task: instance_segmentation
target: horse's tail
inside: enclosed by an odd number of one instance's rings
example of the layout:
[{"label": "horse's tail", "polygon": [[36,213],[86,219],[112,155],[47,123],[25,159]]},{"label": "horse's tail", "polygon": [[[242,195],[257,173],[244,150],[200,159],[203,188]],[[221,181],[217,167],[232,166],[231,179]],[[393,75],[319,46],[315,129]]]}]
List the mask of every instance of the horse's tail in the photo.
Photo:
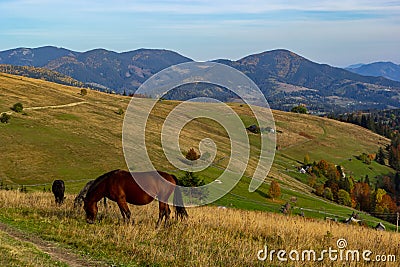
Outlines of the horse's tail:
[{"label": "horse's tail", "polygon": [[175,208],[175,212],[176,218],[184,219],[188,217],[188,214],[184,206],[183,200],[182,193],[179,187],[178,187],[180,184],[176,176],[172,175],[171,175],[173,178],[177,186],[175,187],[174,194],[173,204]]}]

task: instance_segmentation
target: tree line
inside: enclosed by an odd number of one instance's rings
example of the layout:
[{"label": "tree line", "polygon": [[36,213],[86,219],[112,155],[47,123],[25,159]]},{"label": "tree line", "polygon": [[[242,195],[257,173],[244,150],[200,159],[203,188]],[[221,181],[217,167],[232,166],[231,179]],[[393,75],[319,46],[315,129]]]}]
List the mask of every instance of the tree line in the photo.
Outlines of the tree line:
[{"label": "tree line", "polygon": [[0,72],[5,73],[22,76],[54,82],[60,84],[78,87],[82,87],[86,86],[84,83],[76,80],[71,77],[65,75],[58,72],[49,70],[45,68],[34,67],[30,66],[17,66],[4,64],[0,64]]},{"label": "tree line", "polygon": [[393,109],[391,110],[387,110],[368,112],[360,112],[340,114],[332,114],[328,115],[328,119],[329,118],[358,125],[362,127],[370,130],[376,133],[391,139],[397,135],[398,135],[400,128],[400,109]]},{"label": "tree line", "polygon": [[372,183],[368,176],[357,181],[351,176],[345,174],[342,167],[334,164],[322,159],[321,161],[305,164],[303,167],[308,175],[308,184],[314,188],[315,194],[342,205],[348,206],[359,210],[374,214],[375,216],[391,222],[395,223],[395,219],[393,215],[399,210],[395,202],[399,201],[398,196],[400,192],[400,173],[384,175],[386,176],[377,177],[376,183]]}]

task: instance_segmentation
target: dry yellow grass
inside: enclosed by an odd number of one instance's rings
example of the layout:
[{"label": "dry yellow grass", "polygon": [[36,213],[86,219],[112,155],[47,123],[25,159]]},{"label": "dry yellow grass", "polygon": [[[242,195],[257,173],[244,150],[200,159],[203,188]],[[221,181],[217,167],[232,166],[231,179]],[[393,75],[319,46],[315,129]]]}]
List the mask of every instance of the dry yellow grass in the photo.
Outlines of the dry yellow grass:
[{"label": "dry yellow grass", "polygon": [[[306,266],[397,266],[400,259],[400,235],[395,233],[381,232],[361,227],[311,220],[293,216],[287,216],[268,213],[209,207],[192,208],[188,210],[190,217],[188,221],[182,222],[173,221],[169,228],[154,229],[158,209],[156,203],[141,207],[130,206],[135,221],[134,225],[117,224],[120,215],[115,203],[111,203],[107,213],[100,205],[100,215],[104,219],[94,225],[85,224],[83,211],[74,211],[72,205],[73,195],[67,195],[66,203],[61,207],[55,207],[52,194],[39,192],[26,194],[13,191],[0,191],[0,207],[3,211],[0,218],[16,226],[35,233],[42,237],[76,249],[77,253],[84,253],[98,260],[102,260],[110,264],[133,266],[139,265],[160,266],[259,266],[263,265]],[[276,253],[273,261],[260,262],[257,258],[257,252],[266,246],[270,249],[296,250],[300,251],[312,249],[319,253],[324,249],[337,249],[336,241],[340,238],[347,239],[349,250],[369,250],[374,253],[370,258],[378,254],[395,255],[397,263],[374,264],[363,262],[330,261],[326,256],[324,261],[320,262],[309,261],[289,262],[284,263],[277,261]]]}]

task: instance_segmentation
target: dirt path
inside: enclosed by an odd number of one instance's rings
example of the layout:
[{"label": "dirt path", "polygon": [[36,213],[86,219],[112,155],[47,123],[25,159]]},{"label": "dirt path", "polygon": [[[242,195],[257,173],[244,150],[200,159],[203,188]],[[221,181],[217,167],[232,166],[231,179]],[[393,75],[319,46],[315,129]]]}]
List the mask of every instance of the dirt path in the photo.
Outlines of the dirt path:
[{"label": "dirt path", "polygon": [[79,105],[84,104],[89,102],[83,101],[79,101],[81,102],[77,102],[66,104],[60,105],[46,106],[32,107],[24,108],[24,110],[36,110],[47,109],[51,108],[52,109],[59,108],[70,107]]},{"label": "dirt path", "polygon": [[74,254],[71,250],[64,248],[60,247],[55,243],[47,241],[33,235],[24,233],[18,230],[0,222],[0,231],[4,232],[13,238],[20,241],[29,243],[35,246],[39,250],[47,254],[54,260],[65,263],[69,266],[75,267],[79,267],[103,266],[107,266],[107,264],[100,262],[88,259],[82,258],[81,256]]},{"label": "dirt path", "polygon": [[[79,101],[81,102],[76,102],[67,104],[57,105],[47,106],[29,107],[22,109],[25,110],[33,110],[50,109],[63,108],[67,107],[71,107],[79,105],[89,103],[85,101]],[[8,111],[6,112],[1,112],[0,114],[5,113],[10,115],[14,112],[12,111]]]}]

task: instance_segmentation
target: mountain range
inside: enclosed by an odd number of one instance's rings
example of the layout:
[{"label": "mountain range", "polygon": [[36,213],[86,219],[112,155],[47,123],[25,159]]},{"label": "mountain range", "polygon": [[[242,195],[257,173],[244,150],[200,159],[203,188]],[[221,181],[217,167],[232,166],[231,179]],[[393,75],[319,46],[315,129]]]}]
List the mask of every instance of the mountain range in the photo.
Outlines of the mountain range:
[{"label": "mountain range", "polygon": [[169,66],[190,61],[192,60],[169,50],[143,49],[123,53],[119,53],[102,49],[97,49],[84,52],[78,52],[56,47],[47,46],[38,48],[18,48],[0,52],[0,64],[5,64],[29,66],[40,67],[59,72],[92,86],[120,93],[124,91],[133,92],[148,78],[155,73]]},{"label": "mountain range", "polygon": [[[316,113],[338,112],[371,109],[400,108],[400,82],[381,77],[364,76],[353,72],[355,68],[351,71],[313,62],[288,50],[279,49],[247,56],[236,61],[221,59],[213,60],[219,63],[228,65],[241,71],[254,81],[265,95],[272,108],[284,110],[288,110],[295,105],[304,104],[312,111]],[[36,48],[17,48],[0,52],[0,64],[40,67],[61,73],[92,87],[111,92],[132,94],[148,78],[159,71],[172,65],[191,61],[193,60],[172,51],[159,49],[141,49],[120,53],[103,49],[96,49],[85,52],[78,52],[62,48],[47,46]],[[235,95],[223,88],[207,84],[198,84],[194,86],[185,85],[165,97],[184,100],[193,95],[215,97],[224,101],[234,100]]]},{"label": "mountain range", "polygon": [[361,75],[368,76],[380,77],[384,77],[391,80],[400,81],[400,65],[398,65],[392,62],[373,62],[375,63],[363,64],[357,64],[349,66],[345,69],[350,71]]}]

